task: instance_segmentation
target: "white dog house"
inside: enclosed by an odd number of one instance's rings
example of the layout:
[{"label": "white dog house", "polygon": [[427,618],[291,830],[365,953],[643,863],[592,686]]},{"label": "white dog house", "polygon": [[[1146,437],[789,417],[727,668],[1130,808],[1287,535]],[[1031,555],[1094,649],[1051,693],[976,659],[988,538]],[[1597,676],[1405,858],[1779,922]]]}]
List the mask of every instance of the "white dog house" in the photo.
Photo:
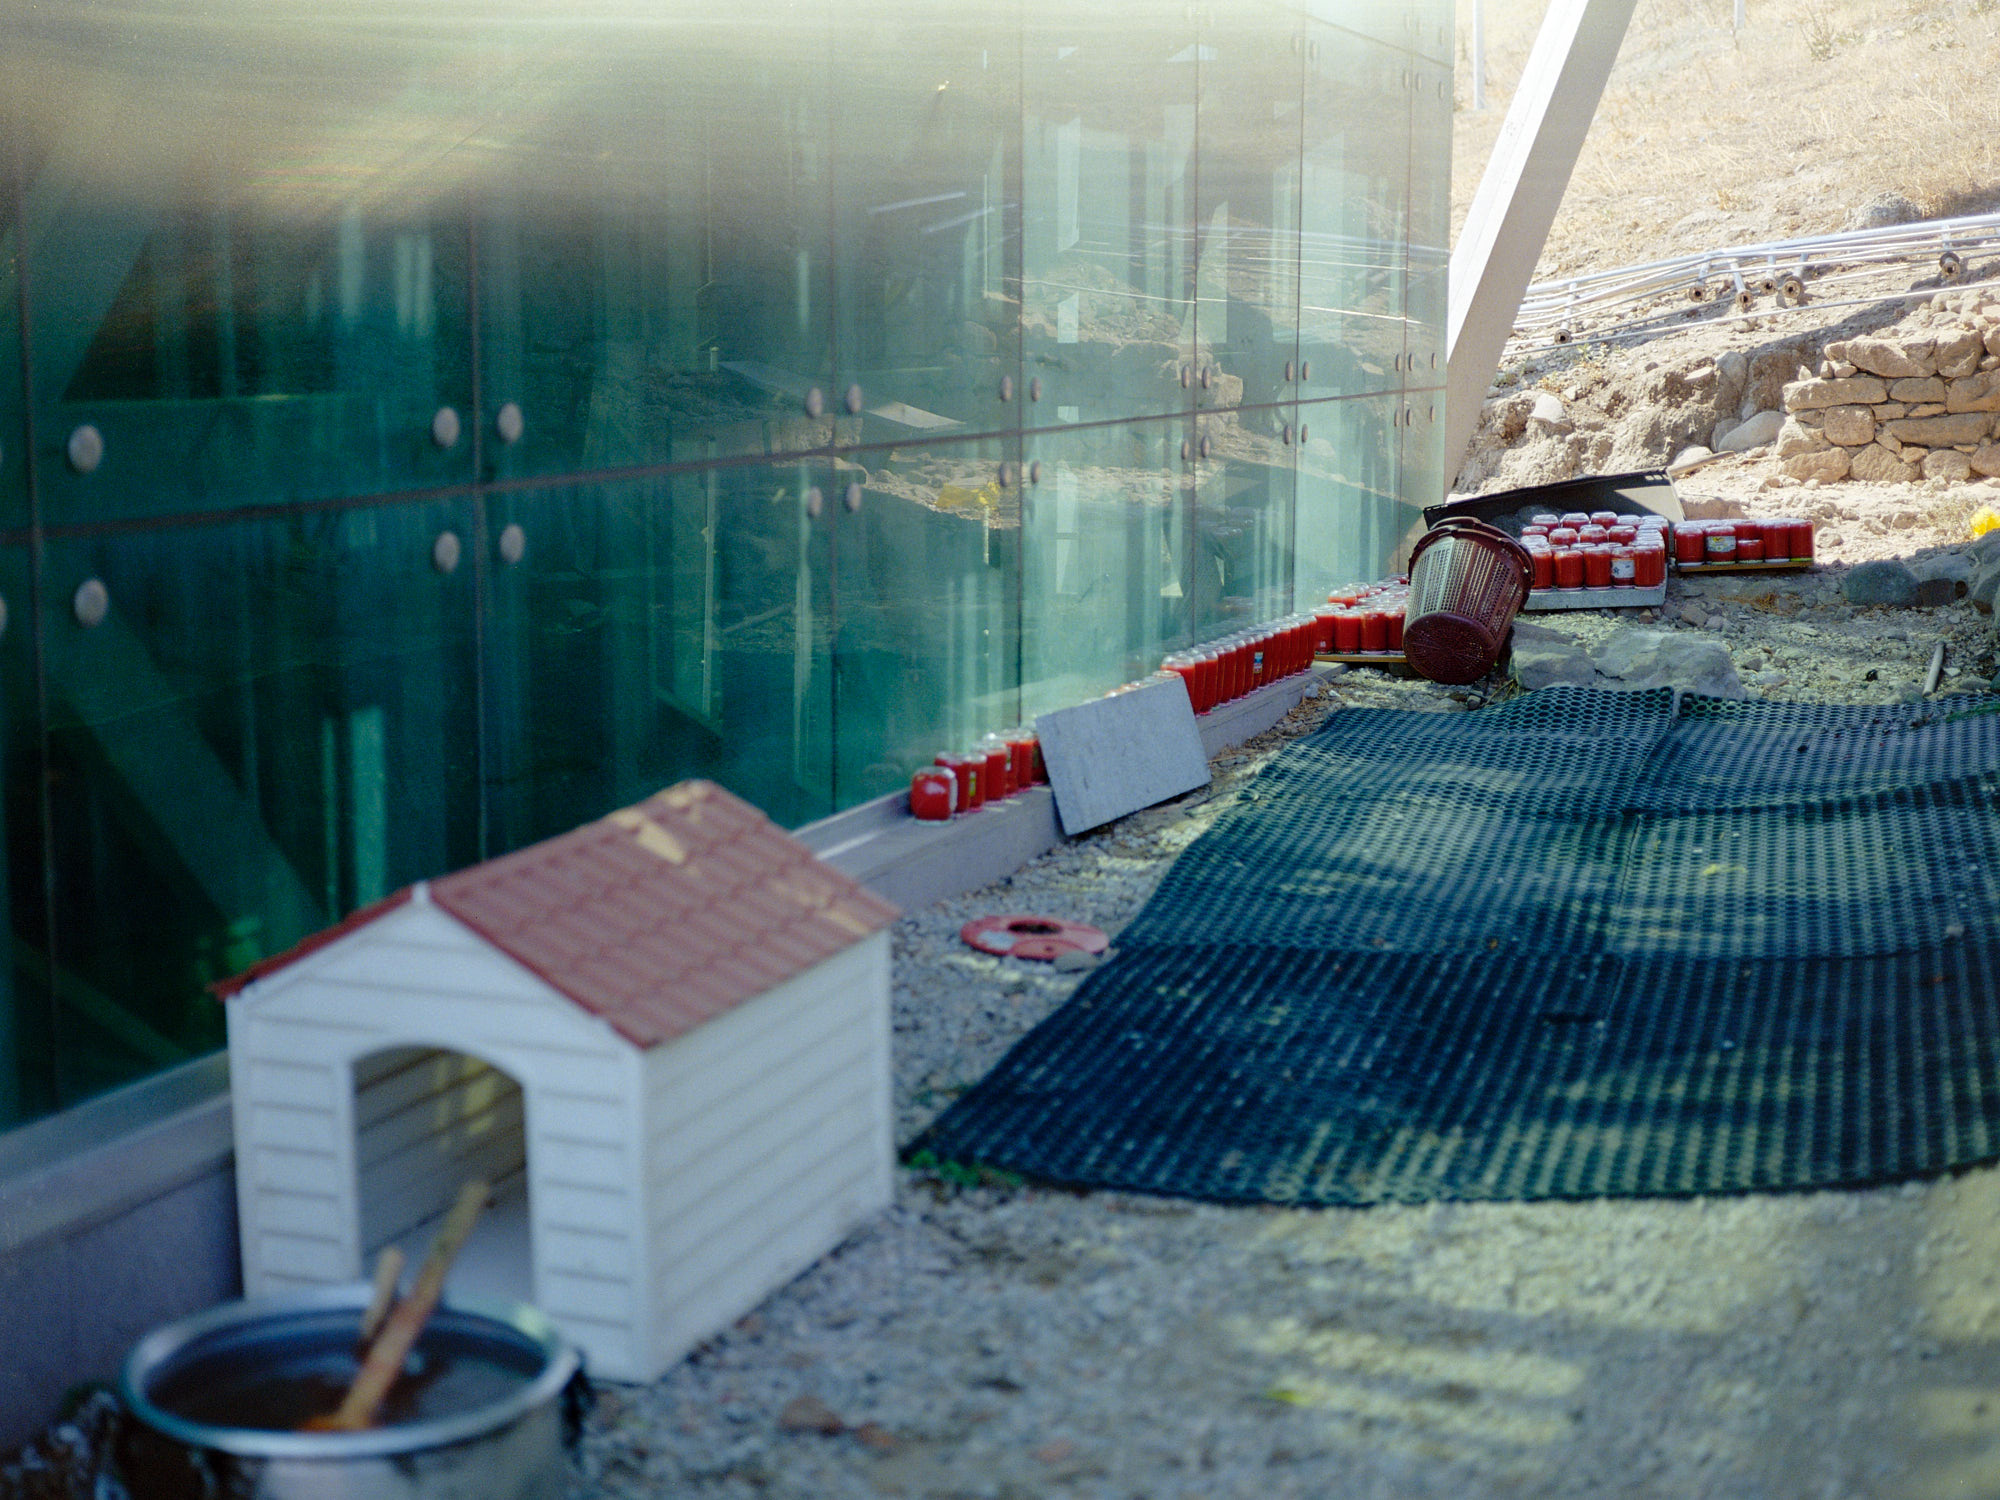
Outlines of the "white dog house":
[{"label": "white dog house", "polygon": [[242,1259],[250,1296],[358,1279],[392,1241],[420,1254],[463,1181],[481,1173],[500,1186],[452,1278],[451,1295],[532,1300],[585,1350],[594,1374],[646,1381],[817,1258],[891,1197],[888,907],[717,785],[691,781],[566,835],[399,893],[220,987],[228,1008]]}]

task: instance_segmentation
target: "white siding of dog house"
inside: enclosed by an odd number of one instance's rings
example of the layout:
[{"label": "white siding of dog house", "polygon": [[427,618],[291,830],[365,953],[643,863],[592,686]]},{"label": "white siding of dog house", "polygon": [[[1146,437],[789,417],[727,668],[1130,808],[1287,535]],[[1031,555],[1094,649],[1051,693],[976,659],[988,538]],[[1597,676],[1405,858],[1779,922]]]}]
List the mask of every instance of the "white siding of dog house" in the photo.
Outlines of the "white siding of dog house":
[{"label": "white siding of dog house", "polygon": [[889,1066],[889,939],[879,931],[803,974],[645,1055],[649,1234],[655,1301],[648,1326],[655,1374],[751,1308],[830,1249],[853,1227],[891,1201],[893,1175]]},{"label": "white siding of dog house", "polygon": [[[391,1221],[422,1209],[422,1191],[371,1207],[367,1239],[357,1201],[357,1157],[393,1148],[448,1202],[458,1165],[506,1169],[515,1157],[510,1141],[524,1140],[532,1228],[532,1300],[584,1349],[593,1370],[612,1378],[643,1377],[647,1296],[635,1273],[647,1264],[641,1190],[640,1054],[607,1026],[420,895],[246,988],[228,1003],[245,1286],[251,1296],[358,1279],[368,1247],[386,1237]],[[430,1109],[383,1112],[397,1088],[438,1085]],[[510,1137],[508,1089],[477,1066],[484,1063],[519,1084],[523,1129]],[[496,1129],[468,1134],[452,1107],[475,1097]]]}]

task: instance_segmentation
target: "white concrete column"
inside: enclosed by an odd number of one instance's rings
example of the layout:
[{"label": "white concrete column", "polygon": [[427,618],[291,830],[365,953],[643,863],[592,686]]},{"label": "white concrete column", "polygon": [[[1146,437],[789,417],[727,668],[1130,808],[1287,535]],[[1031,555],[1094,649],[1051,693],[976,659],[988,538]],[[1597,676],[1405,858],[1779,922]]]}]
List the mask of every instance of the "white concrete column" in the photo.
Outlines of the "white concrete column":
[{"label": "white concrete column", "polygon": [[1447,487],[1461,465],[1484,399],[1635,7],[1635,0],[1552,0],[1450,260],[1445,451]]}]

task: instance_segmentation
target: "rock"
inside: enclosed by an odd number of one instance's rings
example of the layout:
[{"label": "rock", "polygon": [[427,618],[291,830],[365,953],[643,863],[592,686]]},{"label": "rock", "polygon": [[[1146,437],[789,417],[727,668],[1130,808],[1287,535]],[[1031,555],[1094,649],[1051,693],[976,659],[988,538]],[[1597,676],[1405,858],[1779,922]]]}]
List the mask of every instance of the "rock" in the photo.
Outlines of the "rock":
[{"label": "rock", "polygon": [[1826,363],[1830,378],[1846,378],[1854,376],[1858,373],[1857,367],[1843,360],[1831,360]]},{"label": "rock", "polygon": [[1879,425],[1874,442],[1893,454],[1900,454],[1904,445],[1884,426]]},{"label": "rock", "polygon": [[1947,387],[1944,399],[1947,413],[1989,412],[2000,411],[2000,368],[1954,380]]},{"label": "rock", "polygon": [[1898,607],[1908,607],[1915,602],[1919,581],[1910,568],[1898,561],[1887,559],[1862,562],[1848,572],[1842,582],[1842,594],[1849,603],[1860,606],[1871,605]]},{"label": "rock", "polygon": [[[1824,451],[1833,445],[1823,432],[1801,423],[1796,417],[1788,417],[1780,428],[1776,441],[1776,454],[1781,459]],[[1872,416],[1869,420],[1870,438],[1872,438],[1873,423]],[[1856,410],[1862,408],[1835,408],[1831,410]]]},{"label": "rock", "polygon": [[1952,604],[1958,598],[1961,586],[1952,580],[1940,578],[1919,581],[1912,603],[1915,608],[1939,608]]},{"label": "rock", "polygon": [[1955,586],[1955,594],[1961,596],[1965,593],[1975,564],[1975,558],[1968,552],[1944,552],[1925,558],[1913,560],[1908,564],[1913,575],[1921,581],[1943,579],[1951,581]]},{"label": "rock", "polygon": [[1969,329],[1949,334],[1939,341],[1936,352],[1937,373],[1948,380],[1971,374],[1977,367],[1984,352],[1979,334]]},{"label": "rock", "polygon": [[1980,613],[1993,614],[1996,594],[2000,594],[2000,555],[1990,555],[1986,558],[1976,561],[1968,579],[1966,598]]},{"label": "rock", "polygon": [[1922,471],[1925,478],[1942,480],[1954,483],[1961,483],[1971,479],[1972,471],[1969,456],[1954,449],[1938,449],[1927,454],[1922,463]]},{"label": "rock", "polygon": [[1892,401],[1912,403],[1944,401],[1946,394],[1946,381],[1933,377],[1909,377],[1896,380],[1889,384],[1888,393]]},{"label": "rock", "polygon": [[1598,686],[1595,671],[1579,643],[1559,632],[1517,620],[1513,629],[1512,674],[1523,689],[1531,691],[1558,685]]},{"label": "rock", "polygon": [[1859,447],[1873,440],[1876,422],[1872,409],[1862,405],[1842,405],[1825,408],[1823,433],[1833,443],[1848,447]]},{"label": "rock", "polygon": [[1550,391],[1535,392],[1528,416],[1530,421],[1541,423],[1547,429],[1568,430],[1567,416],[1562,401]]},{"label": "rock", "polygon": [[1756,673],[1750,680],[1751,685],[1761,689],[1770,689],[1787,685],[1789,680],[1787,674],[1781,671],[1769,670]]},{"label": "rock", "polygon": [[1749,379],[1750,365],[1748,356],[1739,351],[1729,350],[1714,361],[1717,374],[1716,411],[1734,410]]},{"label": "rock", "polygon": [[1787,412],[1847,404],[1876,404],[1888,398],[1888,386],[1884,381],[1871,375],[1860,375],[1851,377],[1798,382],[1784,387],[1783,403]]},{"label": "rock", "polygon": [[1696,462],[1713,456],[1713,450],[1703,445],[1696,444],[1682,448],[1670,461],[1669,468],[1678,467]]},{"label": "rock", "polygon": [[1871,374],[1887,378],[1928,377],[1937,372],[1935,343],[1929,339],[1899,343],[1879,338],[1865,336],[1845,341],[1840,357]]},{"label": "rock", "polygon": [[1942,402],[1936,403],[1924,403],[1911,406],[1906,414],[1911,418],[1924,418],[1945,414],[1945,407]]},{"label": "rock", "polygon": [[1829,445],[1820,451],[1800,453],[1784,460],[1783,467],[1786,474],[1793,478],[1807,482],[1833,483],[1848,477],[1852,466],[1852,457],[1849,450]]},{"label": "rock", "polygon": [[1666,686],[1709,696],[1739,699],[1748,697],[1724,644],[1683,634],[1626,628],[1612,633],[1598,650],[1593,661],[1597,670],[1623,689],[1637,691]]},{"label": "rock", "polygon": [[1987,477],[2000,477],[2000,444],[1989,442],[1980,445],[1969,457],[1969,464],[1974,473]]},{"label": "rock", "polygon": [[1739,423],[1737,419],[1725,418],[1718,421],[1709,434],[1709,445],[1714,452],[1726,451],[1723,446],[1725,440]]},{"label": "rock", "polygon": [[802,1395],[788,1402],[778,1417],[778,1428],[788,1432],[814,1432],[826,1435],[837,1435],[845,1429],[845,1423],[823,1402],[812,1395]]},{"label": "rock", "polygon": [[1985,412],[1969,412],[1952,415],[1914,416],[1899,419],[1888,424],[1888,430],[1902,443],[1946,447],[1958,444],[1979,444],[1992,434],[1993,416]]},{"label": "rock", "polygon": [[1872,483],[1913,482],[1921,478],[1921,470],[1916,464],[1904,462],[1878,441],[1856,451],[1851,462],[1850,478]]},{"label": "rock", "polygon": [[860,1444],[878,1453],[894,1453],[900,1446],[900,1442],[893,1434],[876,1422],[867,1422],[853,1429],[853,1435]]},{"label": "rock", "polygon": [[1914,222],[1923,217],[1921,210],[1905,196],[1894,192],[1883,192],[1875,196],[1856,209],[1850,217],[1846,227],[1852,230],[1869,229]]},{"label": "rock", "polygon": [[1777,436],[1783,424],[1783,416],[1774,409],[1760,412],[1731,428],[1714,446],[1717,452],[1743,452],[1770,444]]},{"label": "rock", "polygon": [[1888,526],[1893,529],[1906,530],[1912,529],[1918,525],[1920,518],[1917,512],[1910,510],[1899,510],[1892,513],[1888,519]]},{"label": "rock", "polygon": [[1988,330],[1984,336],[1983,345],[1989,355],[1994,356],[2000,356],[2000,323]]},{"label": "rock", "polygon": [[1078,972],[1095,967],[1099,960],[1097,956],[1077,949],[1069,949],[1058,954],[1051,962],[1051,968],[1058,972]]}]

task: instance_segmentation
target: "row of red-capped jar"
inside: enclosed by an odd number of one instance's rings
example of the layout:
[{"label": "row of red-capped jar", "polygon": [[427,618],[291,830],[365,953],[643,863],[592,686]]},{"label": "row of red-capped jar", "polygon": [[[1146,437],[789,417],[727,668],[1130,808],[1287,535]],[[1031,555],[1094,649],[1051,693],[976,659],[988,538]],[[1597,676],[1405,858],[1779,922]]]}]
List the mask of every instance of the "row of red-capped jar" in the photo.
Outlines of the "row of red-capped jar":
[{"label": "row of red-capped jar", "polygon": [[1328,604],[1314,609],[1316,650],[1324,653],[1347,655],[1401,652],[1408,599],[1408,578],[1398,577],[1367,585],[1350,586],[1330,592]]},{"label": "row of red-capped jar", "polygon": [[1222,703],[1311,667],[1315,646],[1313,616],[1298,613],[1166,656],[1162,669],[1180,677],[1185,684],[1195,713],[1203,715]]},{"label": "row of red-capped jar", "polygon": [[1667,565],[1666,545],[1659,532],[1647,531],[1631,544],[1587,543],[1552,545],[1542,538],[1524,538],[1534,571],[1532,587],[1537,590],[1594,589],[1625,587],[1652,588],[1664,585]]},{"label": "row of red-capped jar", "polygon": [[1685,521],[1673,527],[1676,562],[1687,565],[1763,562],[1809,562],[1814,556],[1814,529],[1811,520],[1794,517],[1775,518]]},{"label": "row of red-capped jar", "polygon": [[964,752],[941,752],[932,764],[913,773],[909,796],[912,815],[920,819],[942,821],[1008,798],[1031,786],[1047,781],[1037,735],[1031,729],[1019,728],[986,736],[975,749]]}]

